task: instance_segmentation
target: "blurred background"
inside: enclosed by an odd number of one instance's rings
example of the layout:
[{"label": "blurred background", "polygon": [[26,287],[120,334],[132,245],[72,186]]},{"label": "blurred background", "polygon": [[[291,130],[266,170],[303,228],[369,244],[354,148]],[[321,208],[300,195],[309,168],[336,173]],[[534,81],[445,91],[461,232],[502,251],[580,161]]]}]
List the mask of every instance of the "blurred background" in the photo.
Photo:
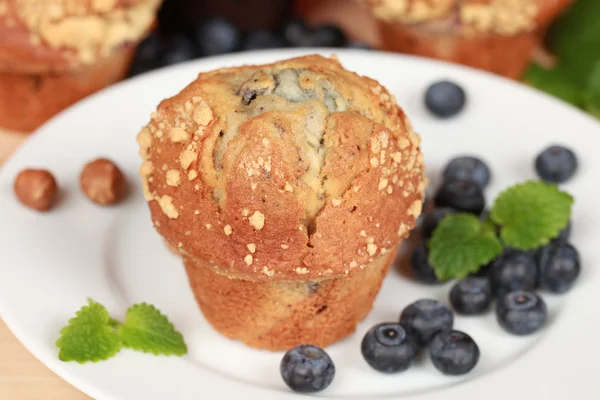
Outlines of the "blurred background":
[{"label": "blurred background", "polygon": [[[526,83],[557,97],[600,118],[600,0],[270,0],[117,0],[99,3],[109,7],[87,10],[88,15],[103,22],[123,17],[124,24],[113,31],[119,34],[110,47],[102,47],[109,38],[94,37],[93,25],[71,23],[67,29],[55,22],[70,22],[87,11],[51,8],[49,4],[69,4],[63,0],[30,1],[0,0],[0,130],[28,133],[74,102],[117,81],[159,68],[199,58],[242,51],[297,47],[325,47],[391,51],[418,55],[471,66]],[[61,28],[50,33],[43,30],[43,21]],[[77,50],[77,63],[68,58]],[[99,44],[92,52],[85,45],[94,44]],[[22,3],[30,3],[30,7],[23,12]]]}]

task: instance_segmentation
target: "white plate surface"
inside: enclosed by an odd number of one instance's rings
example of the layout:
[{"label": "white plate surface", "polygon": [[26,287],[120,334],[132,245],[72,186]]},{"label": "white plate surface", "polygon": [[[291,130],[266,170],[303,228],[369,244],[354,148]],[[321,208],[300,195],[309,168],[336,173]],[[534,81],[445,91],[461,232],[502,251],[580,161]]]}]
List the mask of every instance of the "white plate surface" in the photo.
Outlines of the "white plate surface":
[{"label": "white plate surface", "polygon": [[[265,400],[303,398],[289,392],[279,376],[280,353],[260,352],[223,338],[206,323],[196,305],[180,261],[166,249],[153,229],[137,176],[139,161],[135,136],[160,100],[176,93],[203,71],[239,64],[263,63],[302,54],[296,50],[241,54],[193,62],[141,76],[104,91],[74,106],[47,124],[0,170],[0,315],[31,352],[64,379],[98,400],[231,399]],[[373,52],[337,51],[342,63],[350,69],[377,79],[392,91],[422,137],[429,176],[435,185],[441,168],[454,155],[466,153],[479,155],[489,163],[495,176],[487,197],[491,198],[507,185],[535,177],[532,165],[535,155],[550,143],[563,143],[576,150],[581,165],[577,176],[565,188],[575,196],[573,241],[581,251],[583,272],[573,292],[560,297],[543,294],[550,307],[550,323],[540,334],[525,338],[512,337],[500,330],[492,313],[482,318],[456,317],[456,328],[470,333],[480,345],[482,356],[475,371],[463,378],[443,377],[425,357],[407,373],[388,376],[372,371],[361,358],[359,346],[363,334],[374,323],[396,319],[403,306],[421,297],[446,298],[450,286],[427,287],[408,281],[392,270],[372,311],[354,335],[328,349],[338,369],[333,385],[319,397],[345,399],[483,399],[596,399],[600,386],[597,376],[597,334],[600,330],[599,223],[600,172],[597,156],[600,146],[600,125],[583,113],[516,83],[473,70],[427,60]],[[89,297],[101,302],[119,319],[130,304],[144,301],[154,304],[172,319],[189,344],[189,354],[182,358],[155,357],[124,350],[108,362],[82,365],[59,362],[55,343],[61,327]],[[109,208],[95,207],[78,190],[78,176],[84,163],[99,156],[109,156],[123,168],[135,190],[124,204]],[[65,193],[57,209],[45,216],[23,208],[12,195],[12,181],[21,168],[38,166],[51,169]],[[430,117],[421,103],[426,86],[439,78],[449,78],[464,86],[470,101],[461,116],[447,122]]]}]

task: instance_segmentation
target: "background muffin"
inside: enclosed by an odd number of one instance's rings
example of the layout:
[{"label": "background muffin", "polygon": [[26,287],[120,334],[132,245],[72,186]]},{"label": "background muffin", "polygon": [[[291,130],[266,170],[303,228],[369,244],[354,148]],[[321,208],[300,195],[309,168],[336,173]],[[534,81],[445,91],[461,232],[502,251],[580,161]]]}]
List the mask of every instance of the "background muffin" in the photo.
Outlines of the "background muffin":
[{"label": "background muffin", "polygon": [[369,8],[374,16],[379,20],[382,45],[386,49],[442,59],[483,69],[513,78],[518,78],[524,73],[529,63],[532,52],[540,43],[547,28],[552,21],[574,1],[570,0],[358,0]]},{"label": "background muffin", "polygon": [[183,257],[194,293],[207,320],[221,333],[256,347],[280,350],[304,342],[325,346],[350,334],[370,308],[400,241],[407,235],[421,211],[425,183],[423,160],[417,135],[393,97],[375,81],[344,70],[336,59],[309,56],[266,65],[224,69],[204,74],[177,95],[160,103],[149,124],[137,135],[143,162],[140,172],[156,229]]},{"label": "background muffin", "polygon": [[0,0],[0,127],[18,131],[31,131],[62,109],[83,97],[120,79],[125,76],[136,44],[147,32],[154,20],[160,0],[67,0],[47,1],[25,0]]}]

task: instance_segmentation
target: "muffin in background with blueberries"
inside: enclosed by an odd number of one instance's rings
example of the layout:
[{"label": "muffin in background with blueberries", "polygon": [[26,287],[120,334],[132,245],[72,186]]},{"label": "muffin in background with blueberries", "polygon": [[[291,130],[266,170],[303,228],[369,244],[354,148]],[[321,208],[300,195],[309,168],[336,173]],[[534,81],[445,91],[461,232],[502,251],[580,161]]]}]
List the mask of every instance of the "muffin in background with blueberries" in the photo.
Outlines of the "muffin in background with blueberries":
[{"label": "muffin in background with blueberries", "polygon": [[281,61],[273,64],[228,68],[204,73],[176,96],[162,101],[138,136],[142,163],[140,173],[156,231],[182,256],[192,290],[207,321],[220,333],[254,347],[272,350],[285,350],[307,342],[323,348],[351,334],[370,309],[402,240],[409,234],[421,212],[426,182],[420,139],[391,94],[376,81],[345,70],[337,59],[314,55]]},{"label": "muffin in background with blueberries", "polygon": [[58,112],[84,97],[125,77],[127,73],[136,45],[147,33],[153,23],[160,0],[124,0],[102,1],[68,0],[42,1],[34,0],[0,0],[0,93],[9,93],[0,97],[0,127],[17,132],[31,132]]},{"label": "muffin in background with blueberries", "polygon": [[511,78],[519,78],[528,67],[532,53],[541,43],[544,34],[550,24],[573,3],[573,0],[367,0],[356,0],[363,4],[379,22],[381,42],[386,50],[425,56],[462,64],[485,70]]}]

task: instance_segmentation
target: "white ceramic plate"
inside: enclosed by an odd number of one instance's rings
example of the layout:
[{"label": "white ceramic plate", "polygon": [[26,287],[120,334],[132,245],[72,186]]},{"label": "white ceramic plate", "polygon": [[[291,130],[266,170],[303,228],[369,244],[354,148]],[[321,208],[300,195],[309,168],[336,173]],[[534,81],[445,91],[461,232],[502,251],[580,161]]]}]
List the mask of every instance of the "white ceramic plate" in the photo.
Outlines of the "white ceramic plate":
[{"label": "white ceramic plate", "polygon": [[[177,92],[203,71],[237,64],[263,63],[301,54],[296,51],[256,52],[198,61],[151,73],[115,86],[76,105],[43,127],[2,169],[0,179],[0,313],[12,331],[43,363],[75,386],[98,400],[231,399],[265,400],[295,398],[279,377],[280,353],[260,352],[223,338],[206,323],[196,305],[180,261],[167,250],[153,230],[137,176],[139,163],[135,136],[160,100]],[[365,331],[376,322],[396,320],[403,306],[421,297],[447,298],[448,285],[432,288],[413,283],[391,271],[371,313],[350,338],[327,349],[337,366],[335,381],[320,397],[348,399],[406,398],[463,400],[468,399],[596,399],[599,386],[597,375],[600,287],[598,241],[600,178],[597,156],[600,146],[600,124],[576,110],[521,85],[473,70],[426,60],[372,52],[337,51],[342,62],[348,68],[379,80],[394,93],[421,135],[429,173],[435,186],[439,171],[448,159],[462,152],[479,155],[489,162],[494,174],[489,197],[510,184],[535,177],[532,165],[536,153],[551,143],[564,143],[576,151],[581,165],[578,174],[565,188],[575,196],[573,241],[581,251],[583,272],[573,292],[561,297],[544,294],[550,309],[549,325],[539,334],[525,338],[511,337],[497,326],[493,313],[481,318],[456,317],[456,327],[473,335],[483,353],[476,369],[464,378],[448,378],[437,372],[426,357],[406,373],[390,376],[377,373],[362,360],[359,344]],[[112,315],[120,319],[131,303],[150,302],[168,315],[187,340],[190,354],[182,358],[156,357],[125,350],[109,361],[82,365],[59,362],[55,345],[60,329],[89,296],[107,306]],[[126,203],[112,208],[96,208],[78,190],[78,175],[85,162],[102,155],[112,158],[125,170],[135,190]],[[56,210],[44,216],[21,207],[12,194],[12,181],[20,169],[32,166],[46,167],[54,172],[65,194]],[[469,104],[460,117],[445,122],[430,117],[421,102],[426,86],[443,77],[460,83],[468,92]]]}]

